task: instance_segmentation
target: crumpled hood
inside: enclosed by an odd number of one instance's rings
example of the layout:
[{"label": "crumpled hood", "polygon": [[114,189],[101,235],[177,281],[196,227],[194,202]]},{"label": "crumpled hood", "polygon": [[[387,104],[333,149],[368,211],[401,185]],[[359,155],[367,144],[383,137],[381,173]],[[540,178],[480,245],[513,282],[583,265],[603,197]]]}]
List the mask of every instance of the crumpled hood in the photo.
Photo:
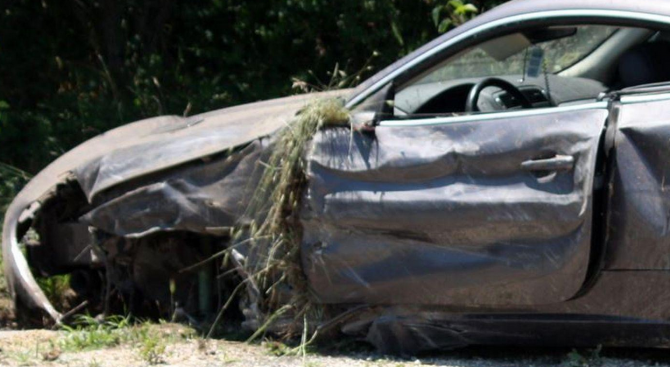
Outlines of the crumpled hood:
[{"label": "crumpled hood", "polygon": [[117,184],[243,145],[258,138],[269,135],[284,126],[297,111],[310,99],[320,97],[337,97],[346,95],[348,90],[288,97],[227,108],[190,117],[164,116],[134,122],[109,131],[83,143],[54,161],[31,180],[15,198],[5,214],[2,241],[5,264],[5,273],[12,296],[19,296],[29,306],[36,306],[43,309],[55,319],[59,316],[38,287],[20,250],[16,231],[19,223],[29,218],[30,212],[24,212],[69,175],[74,174],[89,201],[98,193]]},{"label": "crumpled hood", "polygon": [[[102,136],[89,142],[98,153],[96,157],[77,167],[74,171],[81,186],[90,201],[96,194],[121,182],[158,171],[242,145],[260,137],[269,135],[288,123],[299,108],[316,95],[312,94],[284,98],[223,109],[186,118],[174,116],[166,116],[143,121],[130,125],[112,137]],[[328,95],[341,95],[343,92],[332,92]]]},{"label": "crumpled hood", "polygon": [[345,96],[349,90],[337,91],[294,96],[230,107],[185,118],[177,116],[161,116],[130,123],[104,133],[81,144],[57,159],[33,178],[15,198],[12,207],[20,206],[22,210],[46,192],[69,172],[75,172],[82,188],[90,200],[95,194],[118,183],[242,145],[257,138],[268,135],[285,125],[298,109],[312,98]]}]

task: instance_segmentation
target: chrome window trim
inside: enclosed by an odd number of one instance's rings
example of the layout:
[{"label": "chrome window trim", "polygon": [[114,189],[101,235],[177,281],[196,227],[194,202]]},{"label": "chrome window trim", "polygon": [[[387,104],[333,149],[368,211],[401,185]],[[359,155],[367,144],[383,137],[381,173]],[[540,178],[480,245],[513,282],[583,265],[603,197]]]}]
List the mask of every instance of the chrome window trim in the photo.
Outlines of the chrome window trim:
[{"label": "chrome window trim", "polygon": [[619,99],[622,105],[630,104],[646,102],[652,102],[657,101],[670,100],[670,92],[662,92],[664,93],[653,94],[635,95],[623,96]]},{"label": "chrome window trim", "polygon": [[465,32],[450,39],[418,56],[411,61],[395,70],[359,94],[359,95],[347,102],[346,107],[351,108],[380,89],[399,75],[436,54],[465,39],[477,34],[509,23],[520,22],[525,22],[545,18],[598,17],[618,19],[625,18],[653,22],[670,24],[670,17],[662,15],[619,10],[591,9],[572,9],[570,10],[555,10],[516,15],[503,18],[484,24]]},{"label": "chrome window trim", "polygon": [[502,119],[518,118],[551,114],[556,113],[562,113],[579,111],[593,109],[608,109],[608,104],[606,101],[561,107],[549,107],[529,110],[509,111],[481,114],[447,117],[438,117],[414,119],[390,120],[383,120],[379,122],[378,126],[383,127],[400,127],[423,126],[433,126],[460,123],[486,121]]}]

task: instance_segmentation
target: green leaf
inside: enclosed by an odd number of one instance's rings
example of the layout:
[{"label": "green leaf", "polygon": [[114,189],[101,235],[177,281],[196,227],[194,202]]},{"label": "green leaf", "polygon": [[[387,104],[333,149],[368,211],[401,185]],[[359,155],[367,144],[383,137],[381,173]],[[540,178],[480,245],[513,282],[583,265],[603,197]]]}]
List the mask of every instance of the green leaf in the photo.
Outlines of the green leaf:
[{"label": "green leaf", "polygon": [[443,6],[436,6],[432,11],[432,18],[434,23],[436,27],[439,25],[440,21],[440,17]]},{"label": "green leaf", "polygon": [[463,6],[463,2],[460,0],[450,0],[448,3],[448,5],[455,9],[457,9]]},{"label": "green leaf", "polygon": [[445,19],[439,24],[438,28],[438,32],[441,33],[443,33],[447,31],[450,26],[452,25],[452,21],[449,19]]},{"label": "green leaf", "polygon": [[464,12],[469,13],[478,13],[479,10],[478,9],[475,5],[468,3],[463,6]]},{"label": "green leaf", "polygon": [[401,46],[404,46],[404,41],[401,33],[398,27],[395,22],[391,22],[391,27],[393,34]]}]

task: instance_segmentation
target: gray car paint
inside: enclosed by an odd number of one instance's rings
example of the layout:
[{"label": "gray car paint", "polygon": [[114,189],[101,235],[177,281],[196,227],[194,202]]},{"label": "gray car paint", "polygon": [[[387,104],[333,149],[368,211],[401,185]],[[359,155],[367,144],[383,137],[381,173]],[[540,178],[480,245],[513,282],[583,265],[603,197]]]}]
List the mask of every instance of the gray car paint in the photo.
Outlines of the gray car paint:
[{"label": "gray car paint", "polygon": [[622,105],[615,140],[615,150],[611,201],[609,205],[609,234],[606,268],[611,269],[635,269],[670,270],[670,193],[667,188],[670,171],[670,104],[668,100],[662,100]]},{"label": "gray car paint", "polygon": [[[309,194],[304,218],[303,269],[320,301],[330,303],[456,305],[540,304],[564,301],[574,296],[584,283],[591,245],[592,191],[597,149],[607,115],[605,107],[567,113],[547,113],[528,116],[464,123],[446,123],[429,126],[378,126],[373,136],[353,134],[343,129],[324,130],[316,134],[308,162]],[[529,171],[522,167],[522,162],[552,158],[557,156],[575,156],[574,166],[564,171]]]}]

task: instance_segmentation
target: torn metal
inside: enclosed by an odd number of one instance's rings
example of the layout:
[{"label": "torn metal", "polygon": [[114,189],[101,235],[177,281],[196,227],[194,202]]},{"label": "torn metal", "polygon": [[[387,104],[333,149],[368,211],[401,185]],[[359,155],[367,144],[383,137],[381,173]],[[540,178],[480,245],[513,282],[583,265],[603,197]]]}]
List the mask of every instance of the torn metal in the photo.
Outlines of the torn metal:
[{"label": "torn metal", "polygon": [[[266,137],[285,126],[299,108],[315,96],[305,95],[229,108],[187,118],[168,116],[144,120],[117,128],[82,144],[55,161],[33,178],[15,198],[5,215],[2,240],[5,270],[10,292],[19,305],[43,310],[59,323],[61,315],[47,299],[35,280],[30,267],[21,250],[20,242],[33,223],[41,222],[43,245],[28,251],[28,256],[52,264],[44,265],[41,275],[52,275],[70,271],[85,258],[92,264],[100,261],[85,245],[74,245],[86,237],[90,227],[124,238],[137,238],[162,231],[182,231],[225,236],[244,205],[242,194],[250,182],[251,170],[265,145]],[[90,251],[80,256],[50,256],[55,252],[75,252],[81,250]],[[39,217],[45,207],[56,208],[51,218]],[[48,236],[49,231],[57,231],[59,236]]]}]

